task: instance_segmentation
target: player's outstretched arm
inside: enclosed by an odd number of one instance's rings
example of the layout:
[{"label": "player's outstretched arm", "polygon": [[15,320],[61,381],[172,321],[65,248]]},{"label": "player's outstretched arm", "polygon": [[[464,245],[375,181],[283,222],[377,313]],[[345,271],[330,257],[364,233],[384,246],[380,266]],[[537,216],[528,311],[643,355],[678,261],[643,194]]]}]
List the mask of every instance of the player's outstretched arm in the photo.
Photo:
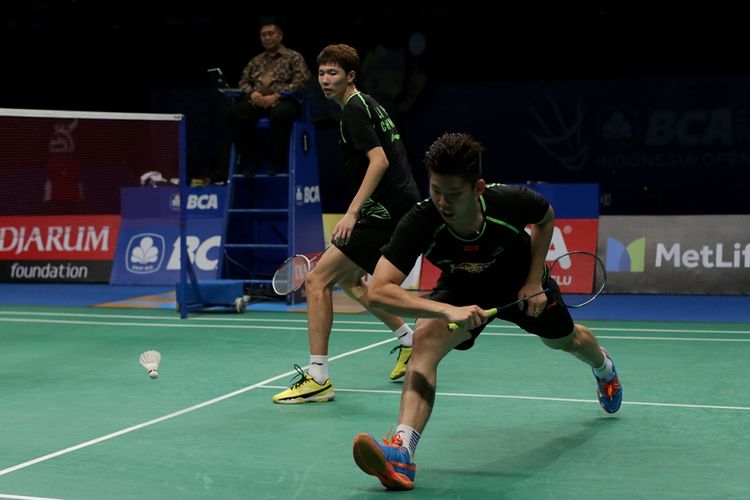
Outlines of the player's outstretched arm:
[{"label": "player's outstretched arm", "polygon": [[393,314],[413,316],[419,318],[441,318],[473,328],[487,321],[487,314],[478,306],[455,307],[448,304],[422,298],[400,286],[407,276],[383,256],[378,263],[368,290],[368,297],[373,306]]}]

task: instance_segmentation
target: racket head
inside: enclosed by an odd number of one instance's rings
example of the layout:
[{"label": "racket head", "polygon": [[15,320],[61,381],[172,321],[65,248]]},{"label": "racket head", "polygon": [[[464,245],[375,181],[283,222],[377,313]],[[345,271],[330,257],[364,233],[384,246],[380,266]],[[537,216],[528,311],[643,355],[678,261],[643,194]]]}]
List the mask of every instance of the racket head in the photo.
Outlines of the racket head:
[{"label": "racket head", "polygon": [[300,289],[304,283],[306,277],[312,267],[311,262],[305,255],[297,254],[285,260],[276,270],[272,278],[272,286],[275,293],[279,295],[287,295]]},{"label": "racket head", "polygon": [[597,298],[604,290],[606,286],[606,271],[603,261],[594,253],[586,251],[572,251],[564,254],[555,259],[549,267],[549,275],[555,280],[561,293],[554,293],[555,298],[569,308],[576,308],[585,306]]}]

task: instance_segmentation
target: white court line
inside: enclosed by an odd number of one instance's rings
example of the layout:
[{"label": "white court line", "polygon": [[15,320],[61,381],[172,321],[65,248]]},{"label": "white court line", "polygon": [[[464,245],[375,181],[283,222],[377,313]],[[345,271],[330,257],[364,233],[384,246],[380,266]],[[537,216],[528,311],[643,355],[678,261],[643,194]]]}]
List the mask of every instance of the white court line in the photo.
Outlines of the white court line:
[{"label": "white court line", "polygon": [[[256,330],[259,328],[266,330],[290,330],[307,331],[307,327],[262,326],[254,325],[214,325],[202,323],[198,324],[192,323],[176,323],[168,324],[164,323],[130,322],[83,321],[43,319],[3,318],[0,317],[0,322],[24,323],[37,324],[61,324],[84,325],[109,326],[149,327],[164,328],[178,328],[185,329],[190,328],[211,329],[227,329]],[[345,331],[361,333],[382,333],[387,331],[382,323],[377,323],[383,327],[379,329],[361,329],[339,328],[334,327],[331,331]]]},{"label": "white court line", "polygon": [[[0,470],[0,476],[58,457],[62,455],[88,447],[150,426],[197,410],[234,397],[272,382],[298,373],[294,370],[280,374],[257,383],[175,412],[132,426],[46,455]],[[337,355],[330,358],[329,362],[395,341],[395,337]]]},{"label": "white court line", "polygon": [[[17,311],[0,311],[0,322],[3,315],[26,316],[34,317],[39,316],[96,318],[123,319],[143,319],[155,321],[175,321],[174,317],[146,315],[126,315],[78,313],[35,312]],[[590,327],[595,331],[661,333],[694,333],[739,334],[750,334],[750,330],[710,329],[648,328],[602,327]],[[234,317],[204,317],[192,318],[180,324],[190,324],[193,320],[201,323],[210,321],[223,322],[260,323],[307,323],[307,319],[265,318],[252,317],[252,313],[246,313],[246,316]],[[378,321],[336,319],[335,323],[370,325],[383,325]],[[519,329],[513,324],[491,323],[486,328],[491,329]],[[611,320],[614,322],[619,320]]]},{"label": "white court line", "polygon": [[[63,324],[109,326],[151,327],[162,328],[203,328],[226,329],[253,330],[258,329],[258,325],[249,324],[233,325],[225,325],[207,324],[203,322],[195,323],[188,322],[168,323],[87,321],[26,318],[8,318],[0,317],[0,322],[7,322],[41,324]],[[629,340],[641,340],[703,342],[729,342],[748,343],[750,339],[695,338],[685,337],[636,337],[596,335],[600,339]],[[381,322],[370,322],[365,324],[381,325],[381,329],[367,329],[333,328],[332,332],[347,331],[361,333],[381,333],[385,331]],[[520,337],[537,338],[529,333],[500,333],[486,331],[481,335],[490,336]],[[261,325],[264,330],[286,330],[307,331],[307,327]],[[651,331],[665,333],[676,332],[680,333],[684,331],[666,330],[653,330],[627,329],[634,332]],[[688,333],[727,333],[719,330],[711,331],[695,330]],[[502,325],[503,328],[512,328],[518,330],[516,326],[508,326]],[[616,329],[601,329],[611,331]],[[349,322],[336,322],[336,324]],[[732,333],[742,333],[740,332],[728,332]]]},{"label": "white court line", "polygon": [[[672,333],[715,333],[738,334],[750,334],[750,330],[706,329],[654,328],[590,327],[594,331],[637,332]],[[199,318],[190,318],[200,321],[237,322],[246,321],[275,323],[279,321],[272,318],[253,318],[249,317],[245,318],[238,317],[218,318],[201,317]],[[519,329],[514,325],[493,322],[486,327],[489,329]],[[336,322],[351,324],[382,324],[378,321],[358,321],[352,320],[336,319]],[[307,319],[282,319],[283,322],[291,322],[306,323]],[[598,320],[596,321],[622,322],[626,322],[619,320]],[[682,323],[680,322],[669,322],[665,321],[665,323]]]},{"label": "white court line", "polygon": [[15,495],[0,493],[0,499],[6,499],[29,500],[63,500],[58,498],[45,497],[29,496]]},{"label": "white court line", "polygon": [[[615,336],[601,335],[597,334],[595,338],[600,339],[625,340],[668,341],[702,342],[737,342],[741,343],[750,342],[750,339],[738,339],[732,338],[728,339],[720,338],[701,338],[679,337],[658,337],[646,336],[642,337],[636,336]],[[522,337],[537,338],[535,335],[526,333],[508,333],[486,332],[482,332],[480,336],[513,337]]]},{"label": "white court line", "polygon": [[[595,400],[568,398],[542,397],[507,395],[461,393],[436,392],[436,396],[473,398],[524,400],[580,403],[595,404],[600,404]],[[738,406],[710,405],[694,404],[662,403],[623,401],[621,405],[645,406],[700,409],[710,409],[729,410],[750,411],[750,407]],[[401,395],[401,390],[344,389],[336,387],[335,392],[370,393]],[[287,387],[277,386],[262,386],[263,389],[284,389]]]},{"label": "white court line", "polygon": [[750,330],[733,330],[711,329],[675,329],[653,328],[628,328],[606,327],[591,327],[592,330],[597,331],[627,332],[664,333],[708,333],[731,334],[750,334]]},{"label": "white court line", "polygon": [[[0,316],[24,316],[35,317],[40,316],[47,317],[88,318],[125,319],[138,319],[155,320],[174,321],[176,314],[171,314],[170,316],[140,315],[107,314],[85,313],[42,312],[17,311],[0,311]],[[226,318],[214,316],[191,317],[187,321],[194,321],[205,322],[209,321],[226,322],[239,322],[248,323],[252,322],[265,323],[307,323],[307,319],[269,318],[261,318],[253,317],[252,313],[248,313],[244,316],[238,316],[230,318]],[[355,320],[337,319],[334,322],[339,323],[371,325],[380,325],[383,323],[378,321]]]},{"label": "white court line", "polygon": [[[173,321],[176,319],[174,314],[170,316],[138,315],[101,314],[83,313],[31,312],[19,311],[0,311],[0,316],[24,316],[35,317],[39,316],[48,317],[83,318],[129,319],[142,319],[160,321]],[[190,318],[189,321],[196,321],[203,322],[212,321],[223,322],[262,323],[302,323],[307,324],[307,319],[267,318],[262,318],[252,317],[249,312],[246,317],[223,318],[219,317],[204,317]],[[336,319],[335,323],[357,324],[368,325],[382,325],[382,322],[374,321]]]}]

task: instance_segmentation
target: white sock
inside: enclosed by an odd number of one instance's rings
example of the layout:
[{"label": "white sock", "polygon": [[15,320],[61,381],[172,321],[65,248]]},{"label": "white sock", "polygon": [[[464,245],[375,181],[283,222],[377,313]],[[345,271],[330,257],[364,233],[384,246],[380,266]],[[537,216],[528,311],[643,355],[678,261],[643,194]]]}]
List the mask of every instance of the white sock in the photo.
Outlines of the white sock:
[{"label": "white sock", "polygon": [[310,361],[308,371],[309,375],[319,384],[323,384],[329,379],[328,370],[328,355],[310,355],[309,359]]},{"label": "white sock", "polygon": [[602,366],[593,369],[596,377],[603,381],[609,381],[613,376],[613,364],[611,360],[606,356],[604,356],[604,362]]},{"label": "white sock", "polygon": [[403,325],[393,332],[395,336],[399,341],[400,345],[407,347],[412,347],[412,338],[413,332],[408,324],[404,323]]},{"label": "white sock", "polygon": [[403,424],[399,424],[396,430],[396,434],[400,435],[403,442],[404,447],[408,449],[410,458],[413,463],[414,460],[414,456],[417,445],[421,437],[420,433],[413,428],[409,426]]}]

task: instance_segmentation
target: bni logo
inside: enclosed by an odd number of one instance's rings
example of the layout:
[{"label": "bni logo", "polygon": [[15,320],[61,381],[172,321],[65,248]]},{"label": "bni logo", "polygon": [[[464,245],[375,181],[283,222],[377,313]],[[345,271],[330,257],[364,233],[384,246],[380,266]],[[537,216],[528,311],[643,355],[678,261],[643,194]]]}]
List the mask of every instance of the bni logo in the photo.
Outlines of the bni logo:
[{"label": "bni logo", "polygon": [[165,251],[165,242],[163,236],[153,233],[142,233],[132,237],[129,242],[126,252],[126,267],[129,272],[136,274],[150,274],[158,271],[161,267]]},{"label": "bni logo", "polygon": [[614,238],[608,236],[607,245],[606,262],[605,267],[607,271],[618,272],[643,272],[645,265],[645,249],[646,241],[645,237],[634,240],[626,246],[621,242]]}]

